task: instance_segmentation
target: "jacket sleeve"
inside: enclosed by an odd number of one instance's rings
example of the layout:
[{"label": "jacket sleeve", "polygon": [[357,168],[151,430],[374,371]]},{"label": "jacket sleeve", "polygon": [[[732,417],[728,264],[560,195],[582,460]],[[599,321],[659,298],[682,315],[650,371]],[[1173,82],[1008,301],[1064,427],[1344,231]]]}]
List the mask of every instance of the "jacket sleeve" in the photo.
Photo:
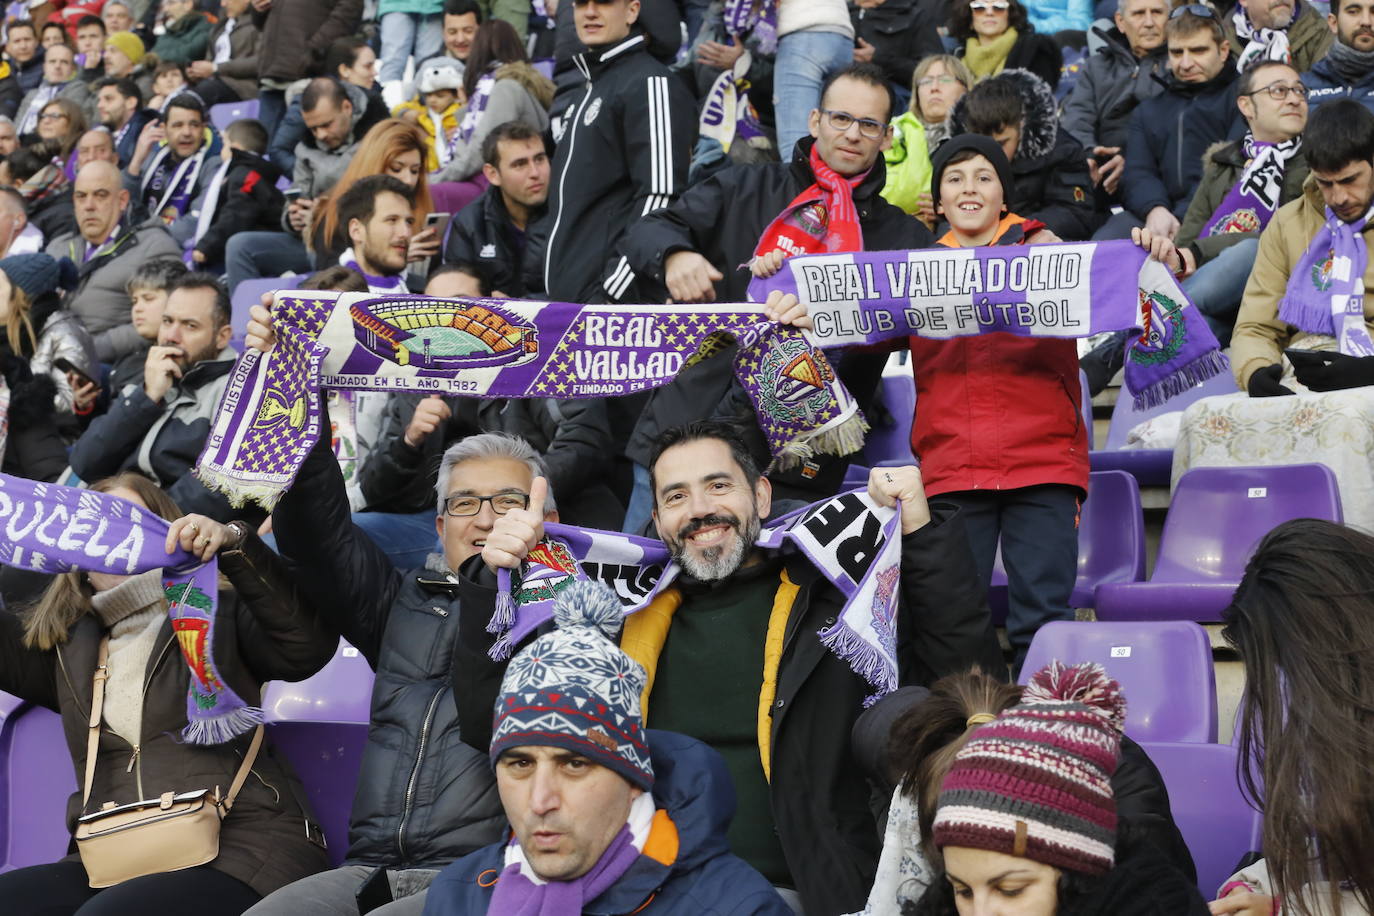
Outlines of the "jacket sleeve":
[{"label": "jacket sleeve", "polygon": [[280,165],[284,173],[292,175],[293,186],[303,187],[295,184],[295,168],[297,160],[297,146],[305,135],[304,124],[299,105],[290,105],[280,125],[274,133],[267,157],[272,162]]},{"label": "jacket sleeve", "polygon": [[[730,199],[729,172],[728,168],[687,189],[676,202],[642,217],[625,235],[620,247],[641,283],[651,280],[659,292],[657,299],[666,299],[665,272],[666,257],[678,251],[687,250],[700,252],[708,247],[706,240],[716,229],[726,212],[726,201]],[[716,269],[727,275],[734,269],[735,265],[715,264]],[[718,284],[717,295],[722,291]]]},{"label": "jacket sleeve", "polygon": [[72,413],[74,406],[74,393],[65,372],[53,366],[56,359],[64,359],[98,379],[98,365],[93,365],[94,343],[84,326],[75,318],[61,318],[48,322],[29,366],[34,374],[46,373],[52,378],[57,389],[55,407],[59,412]]},{"label": "jacket sleeve", "polygon": [[928,685],[946,674],[964,671],[976,663],[993,676],[1005,678],[1006,669],[986,601],[986,591],[978,575],[958,508],[937,502],[931,504],[932,522],[903,538],[901,564],[901,606],[898,619],[897,649],[900,683]]},{"label": "jacket sleeve", "polygon": [[605,478],[605,457],[614,453],[605,399],[556,400],[550,399],[546,401],[528,401],[528,408],[532,410],[549,410],[555,419],[556,427],[550,444],[543,456],[548,467],[554,493],[570,493],[587,484]]},{"label": "jacket sleeve", "polygon": [[25,700],[55,711],[59,709],[57,690],[56,662],[53,652],[26,647],[23,643],[23,620],[20,615],[10,610],[0,614],[0,689]]},{"label": "jacket sleeve", "polygon": [[[258,52],[262,38],[260,31],[252,25],[251,45],[247,49],[240,48],[238,53],[232,53],[230,58],[217,66],[216,74],[231,79],[258,80]],[[232,36],[240,33],[241,29],[246,30],[249,26],[246,22],[243,27],[236,27]],[[213,41],[207,48],[207,56],[213,56]],[[248,53],[242,53],[245,49]]]},{"label": "jacket sleeve", "polygon": [[357,31],[362,19],[364,0],[337,0],[331,7],[330,15],[317,29],[308,42],[305,51],[324,50],[336,39],[353,34]]},{"label": "jacket sleeve", "polygon": [[264,516],[260,511],[235,509],[225,495],[207,488],[192,471],[189,470],[166,489],[168,494],[184,512],[202,514],[221,522],[227,522],[239,517],[248,517],[259,523]]},{"label": "jacket sleeve", "polygon": [[1099,114],[1098,88],[1096,82],[1095,69],[1091,59],[1083,67],[1073,88],[1065,102],[1060,121],[1060,127],[1077,141],[1088,151],[1099,144],[1096,132]]},{"label": "jacket sleeve", "polygon": [[[131,323],[126,322],[93,335],[93,339],[100,362],[113,362],[123,355],[136,351],[142,339],[137,330]],[[157,256],[149,253],[148,257]]]},{"label": "jacket sleeve", "polygon": [[1249,377],[1259,368],[1281,362],[1283,348],[1291,337],[1290,326],[1278,317],[1279,303],[1286,290],[1293,266],[1287,257],[1283,234],[1285,223],[1297,221],[1281,211],[1275,216],[1261,233],[1255,262],[1246,285],[1232,337],[1231,365],[1241,392],[1247,390]]},{"label": "jacket sleeve", "polygon": [[1128,736],[1122,736],[1120,748],[1120,764],[1111,779],[1119,819],[1129,824],[1136,837],[1150,843],[1192,883],[1197,881],[1195,865],[1187,846],[1173,818],[1167,789],[1162,776],[1142,747]]},{"label": "jacket sleeve", "polygon": [[[328,436],[320,436],[291,485],[273,510],[273,529],[281,555],[294,567],[303,596],[324,615],[325,621],[360,651],[375,670],[388,615],[404,579],[384,552],[365,534],[353,525],[343,476],[331,450]],[[321,423],[328,424],[327,412],[321,408]]]},{"label": "jacket sleeve", "polygon": [[[367,507],[375,511],[416,512],[433,503],[432,481],[426,471],[437,468],[445,442],[449,441],[450,430],[448,422],[436,430],[416,449],[404,442],[404,434],[423,395],[397,393],[390,396],[377,438],[378,445],[367,456],[360,469],[359,482]],[[446,399],[451,409],[456,408],[455,399]]]},{"label": "jacket sleeve", "polygon": [[1054,165],[1046,179],[1040,208],[1035,212],[1023,215],[1041,220],[1058,236],[1067,241],[1088,240],[1096,227],[1096,216],[1091,182],[1082,148],[1073,141]]},{"label": "jacket sleeve", "polygon": [[134,453],[147,433],[162,414],[162,406],[150,400],[141,385],[132,385],[123,392],[118,393],[106,414],[94,420],[73,446],[70,458],[72,470],[84,481],[93,482],[118,472]]},{"label": "jacket sleeve", "polygon": [[[621,127],[626,146],[626,158],[633,191],[632,214],[642,216],[671,205],[686,188],[690,155],[697,131],[697,117],[694,103],[675,76],[652,76],[643,88],[629,92],[623,107]],[[630,285],[624,281],[622,272],[629,260],[620,251],[620,244],[630,233],[628,227],[621,238],[614,240],[613,253],[603,277],[601,292],[611,301],[617,301]]]},{"label": "jacket sleeve", "polygon": [[[454,645],[454,657],[450,667],[452,690],[459,720],[458,733],[462,741],[484,753],[489,749],[491,742],[493,710],[509,660],[493,660],[488,653],[496,638],[485,630],[494,612],[497,592],[495,575],[477,555],[463,564],[459,578],[459,630]],[[515,646],[508,659],[520,650]]]},{"label": "jacket sleeve", "polygon": [[228,239],[237,233],[254,231],[266,222],[265,216],[275,212],[274,203],[280,208],[280,198],[271,182],[255,169],[238,169],[226,183],[228,189],[223,206],[218,209],[210,226],[195,248],[205,254],[208,263],[217,264],[223,261]]},{"label": "jacket sleeve", "polygon": [[338,633],[327,626],[299,592],[296,581],[281,558],[270,550],[256,535],[250,532],[238,550],[221,553],[220,568],[234,587],[238,600],[236,607],[239,649],[254,677],[260,682],[274,679],[296,681],[309,677],[329,661],[338,643]]},{"label": "jacket sleeve", "polygon": [[1171,202],[1164,180],[1160,161],[1151,138],[1147,123],[1152,106],[1143,103],[1132,113],[1128,130],[1125,165],[1120,186],[1125,207],[1143,221],[1156,206],[1171,208]]}]

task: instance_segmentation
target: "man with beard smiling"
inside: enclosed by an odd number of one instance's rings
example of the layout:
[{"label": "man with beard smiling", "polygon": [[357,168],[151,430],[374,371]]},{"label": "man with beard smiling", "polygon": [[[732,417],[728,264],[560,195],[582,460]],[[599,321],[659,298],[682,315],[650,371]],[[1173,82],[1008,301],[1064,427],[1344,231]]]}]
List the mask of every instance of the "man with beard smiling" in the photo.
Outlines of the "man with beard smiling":
[{"label": "man with beard smiling", "polygon": [[404,278],[410,241],[415,231],[415,217],[413,207],[413,189],[391,175],[373,175],[360,180],[340,196],[338,203],[339,223],[345,227],[351,244],[339,257],[339,264],[362,274],[371,292],[384,295],[408,292]]},{"label": "man with beard smiling", "polygon": [[[804,556],[760,550],[753,545],[773,506],[772,487],[731,425],[703,420],[669,430],[659,439],[651,466],[655,526],[683,574],[647,608],[627,618],[621,646],[649,671],[645,726],[689,734],[721,752],[735,784],[739,807],[729,832],[731,849],[809,913],[851,912],[862,907],[877,867],[878,829],[869,805],[870,785],[854,762],[848,739],[873,688],[821,642],[818,633],[836,623],[844,598]],[[874,469],[867,492],[881,506],[900,501],[902,549],[897,651],[901,683],[924,683],[980,663],[988,671],[1004,670],[961,520],[951,506],[928,506],[917,467]],[[464,568],[464,647],[477,665],[491,644],[485,628],[495,602],[491,569],[517,566],[544,534],[538,500],[497,520],[477,562]],[[491,735],[480,716],[493,697],[470,687],[463,691],[461,734],[478,746]],[[466,669],[465,683],[478,686],[493,675]]]},{"label": "man with beard smiling", "polygon": [[107,414],[95,420],[73,446],[70,458],[73,471],[85,481],[94,481],[128,469],[136,470],[155,480],[185,511],[203,514],[223,523],[252,515],[232,507],[224,496],[207,490],[192,472],[203,447],[237,354],[227,345],[231,336],[229,296],[217,279],[204,273],[188,273],[172,284],[155,344],[148,351],[142,385],[132,383],[116,395]]}]

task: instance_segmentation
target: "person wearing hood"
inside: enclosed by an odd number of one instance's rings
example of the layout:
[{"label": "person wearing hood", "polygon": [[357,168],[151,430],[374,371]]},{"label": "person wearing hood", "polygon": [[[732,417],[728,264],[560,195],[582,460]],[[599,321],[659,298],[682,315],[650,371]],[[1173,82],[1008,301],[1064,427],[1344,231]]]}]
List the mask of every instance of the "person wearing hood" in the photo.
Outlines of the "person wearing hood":
[{"label": "person wearing hood", "polygon": [[229,155],[222,163],[203,196],[198,200],[191,257],[194,264],[216,268],[222,266],[227,240],[237,233],[259,230],[272,231],[283,207],[283,196],[276,186],[282,172],[264,157],[268,140],[267,131],[261,123],[252,119],[242,119],[229,124],[224,133]]},{"label": "person wearing hood", "polygon": [[435,57],[418,69],[416,76],[417,96],[397,106],[391,116],[415,125],[426,135],[426,152],[423,165],[425,172],[431,174],[437,171],[441,164],[440,156],[449,157],[451,146],[450,139],[458,126],[458,114],[462,107],[459,100],[464,70],[457,62],[445,57]]},{"label": "person wearing hood", "polygon": [[1123,0],[1114,18],[1115,27],[1107,31],[1093,29],[1103,40],[1103,46],[1086,60],[1064,105],[1061,126],[1085,148],[1089,155],[1089,175],[1108,201],[1116,198],[1125,164],[1124,154],[1130,117],[1138,103],[1161,93],[1167,69],[1167,52],[1164,33],[1169,11],[1167,0]]},{"label": "person wearing hood", "polygon": [[701,741],[671,732],[644,729],[642,709],[649,695],[647,670],[615,643],[624,621],[619,597],[603,583],[581,579],[562,590],[553,607],[556,629],[527,646],[506,668],[494,709],[489,758],[512,837],[464,856],[443,870],[430,887],[423,916],[468,916],[544,912],[633,913],[646,908],[660,916],[712,914],[789,914],[793,912],[763,876],[731,852],[726,832],[736,805],[729,775],[722,757]]},{"label": "person wearing hood", "polygon": [[987,136],[999,142],[1011,165],[1012,181],[1006,192],[1006,203],[1014,213],[1038,221],[1066,242],[1089,239],[1097,223],[1085,153],[1079,143],[1060,126],[1051,87],[1030,71],[1012,69],[978,83],[954,105],[951,114],[951,132],[956,135],[967,132]]},{"label": "person wearing hood", "polygon": [[195,9],[195,0],[163,0],[165,31],[155,40],[154,49],[160,60],[185,65],[205,58],[212,30],[211,24],[204,14]]},{"label": "person wearing hood", "polygon": [[1335,38],[1325,57],[1313,64],[1309,72],[1303,74],[1303,81],[1309,90],[1308,104],[1312,110],[1327,102],[1343,98],[1352,98],[1374,111],[1374,0],[1343,0],[1333,5],[1327,20]]},{"label": "person wearing hood", "polygon": [[1221,23],[1233,51],[1237,55],[1236,70],[1243,73],[1253,62],[1263,59],[1289,63],[1300,72],[1304,72],[1325,56],[1334,39],[1333,31],[1314,8],[1302,0],[1238,0],[1229,16],[1224,16]]}]

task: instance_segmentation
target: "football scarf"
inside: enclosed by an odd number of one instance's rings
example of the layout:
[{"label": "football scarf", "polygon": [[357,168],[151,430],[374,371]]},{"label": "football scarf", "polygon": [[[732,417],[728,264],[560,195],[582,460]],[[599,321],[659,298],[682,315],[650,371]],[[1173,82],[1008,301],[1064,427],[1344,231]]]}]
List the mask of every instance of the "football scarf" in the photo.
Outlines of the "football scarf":
[{"label": "football scarf", "polygon": [[1374,355],[1374,344],[1369,335],[1363,315],[1364,277],[1367,264],[1367,249],[1363,231],[1374,212],[1372,208],[1355,222],[1344,222],[1329,209],[1325,210],[1326,222],[1309,244],[1290,277],[1277,314],[1280,319],[1306,332],[1336,337],[1341,354],[1359,357]]},{"label": "football scarf", "polygon": [[1301,135],[1280,144],[1257,142],[1248,132],[1243,141],[1243,149],[1247,163],[1235,185],[1231,188],[1201,231],[1199,238],[1237,232],[1258,232],[1266,226],[1279,204],[1287,164],[1301,148]]}]

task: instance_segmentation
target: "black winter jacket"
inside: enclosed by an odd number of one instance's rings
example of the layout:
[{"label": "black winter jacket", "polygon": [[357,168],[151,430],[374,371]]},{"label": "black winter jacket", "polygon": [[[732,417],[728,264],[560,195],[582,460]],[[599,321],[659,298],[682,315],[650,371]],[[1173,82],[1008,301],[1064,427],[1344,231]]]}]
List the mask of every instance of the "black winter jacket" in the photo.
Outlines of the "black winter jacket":
[{"label": "black winter jacket", "polygon": [[[463,209],[454,219],[444,253],[444,263],[466,262],[478,270],[487,289],[500,291],[513,298],[522,298],[526,296],[525,265],[528,244],[518,244],[515,230],[498,187],[489,187],[478,200]],[[530,213],[527,232],[546,214],[545,207]]]},{"label": "black winter jacket", "polygon": [[[487,754],[461,742],[449,682],[460,617],[457,580],[445,573],[421,569],[402,574],[368,536],[352,524],[343,478],[327,437],[322,436],[273,512],[274,533],[283,556],[295,566],[302,593],[340,633],[361,652],[376,673],[368,735],[350,821],[350,842],[346,863],[377,866],[438,868],[500,838],[506,824]],[[322,407],[325,429],[330,422]]]},{"label": "black winter jacket", "polygon": [[887,0],[880,6],[868,9],[850,3],[850,18],[857,37],[874,46],[873,64],[881,68],[892,85],[905,93],[911,90],[912,77],[917,63],[926,56],[946,53],[936,27],[941,24],[931,17],[928,5],[914,0]]},{"label": "black winter jacket", "polygon": [[54,404],[58,386],[48,374],[33,375],[29,361],[29,354],[16,354],[10,349],[7,341],[0,340],[0,373],[9,390],[9,400],[6,420],[8,427],[0,470],[9,475],[49,482],[57,480],[67,465],[66,444],[57,425]]},{"label": "black winter jacket", "polygon": [[[665,301],[664,263],[668,255],[680,250],[697,250],[726,277],[715,285],[717,302],[746,302],[750,274],[744,263],[750,259],[765,229],[797,195],[815,183],[809,160],[813,140],[807,136],[797,143],[791,162],[728,167],[689,189],[678,202],[641,220],[626,237],[624,247],[630,266],[640,278],[643,301]],[[733,346],[682,371],[671,383],[654,390],[629,443],[627,455],[647,467],[655,438],[665,429],[699,418],[752,416],[743,391],[733,376]],[[853,194],[867,250],[919,249],[935,244],[925,225],[879,197],[887,177],[881,156]],[[849,461],[822,456],[818,473],[808,479],[800,469],[769,476],[781,495],[811,500],[837,491]],[[871,354],[846,359],[832,352],[842,381],[862,404],[877,383],[883,362]],[[762,467],[770,460],[762,434],[755,422],[752,446]]]},{"label": "black winter jacket", "polygon": [[252,11],[252,21],[261,37],[258,53],[258,78],[290,82],[305,76],[312,66],[312,57],[323,53],[334,40],[355,33],[362,19],[364,0],[284,0],[274,3],[264,12]]},{"label": "black winter jacket", "polygon": [[1181,83],[1171,75],[1166,80],[1166,92],[1139,103],[1131,118],[1126,149],[1125,168],[1120,186],[1125,208],[1144,220],[1157,205],[1165,207],[1181,220],[1201,179],[1204,153],[1215,142],[1242,137],[1246,126],[1236,104],[1236,68],[1227,65],[1211,80],[1197,84]]},{"label": "black winter jacket", "polygon": [[13,119],[16,115],[24,94],[12,62],[6,60],[0,63],[0,114]]},{"label": "black winter jacket", "polygon": [[230,237],[240,232],[263,231],[277,231],[285,200],[276,185],[282,173],[278,167],[261,156],[242,150],[232,150],[230,167],[220,188],[211,225],[194,248],[204,254],[209,265],[223,263],[225,248]]},{"label": "black winter jacket", "polygon": [[[1051,231],[1067,242],[1089,239],[1096,226],[1092,186],[1086,163],[1087,153],[1059,124],[1055,100],[1049,86],[1027,70],[1005,70],[991,79],[1011,82],[1021,95],[1024,111],[1019,144],[1011,164],[1014,186],[1005,199],[1012,213],[1043,222]],[[951,135],[964,132],[965,98],[960,98],[951,109]]]},{"label": "black winter jacket", "polygon": [[[834,624],[843,607],[842,596],[807,559],[794,554],[785,561],[789,578],[800,587],[786,628],[771,717],[771,804],[787,863],[808,913],[849,913],[863,908],[874,878],[882,839],[871,806],[871,789],[847,739],[873,688],[819,641],[818,632]],[[935,502],[932,523],[903,538],[897,648],[900,682],[925,684],[978,663],[986,671],[1001,670],[1003,664],[957,508]],[[489,744],[493,708],[505,663],[491,661],[487,653],[493,638],[485,629],[495,607],[495,576],[476,557],[463,567],[461,644],[452,667],[463,735],[478,748]],[[710,601],[711,585],[681,581],[687,600]]]},{"label": "black winter jacket", "polygon": [[1163,46],[1138,59],[1121,31],[1113,27],[1110,31],[1093,28],[1104,41],[1104,46],[1085,61],[1073,89],[1065,101],[1061,126],[1085,147],[1102,146],[1125,148],[1131,114],[1140,102],[1163,92],[1162,80],[1167,70],[1167,50]]},{"label": "black winter jacket", "polygon": [[[1052,89],[1057,88],[1063,65],[1062,53],[1052,37],[1037,34],[1028,22],[1012,47],[1004,64],[1004,69],[1027,69],[1046,81]],[[962,42],[955,50],[955,55],[963,59],[966,47]]]},{"label": "black winter jacket", "polygon": [[696,109],[683,84],[646,52],[644,37],[635,35],[609,48],[586,52],[573,59],[586,81],[586,89],[564,119],[553,126],[557,146],[551,177],[548,236],[543,251],[543,288],[551,300],[572,302],[615,301],[625,297],[635,277],[618,246],[638,217],[671,204],[684,189],[697,123]]}]

